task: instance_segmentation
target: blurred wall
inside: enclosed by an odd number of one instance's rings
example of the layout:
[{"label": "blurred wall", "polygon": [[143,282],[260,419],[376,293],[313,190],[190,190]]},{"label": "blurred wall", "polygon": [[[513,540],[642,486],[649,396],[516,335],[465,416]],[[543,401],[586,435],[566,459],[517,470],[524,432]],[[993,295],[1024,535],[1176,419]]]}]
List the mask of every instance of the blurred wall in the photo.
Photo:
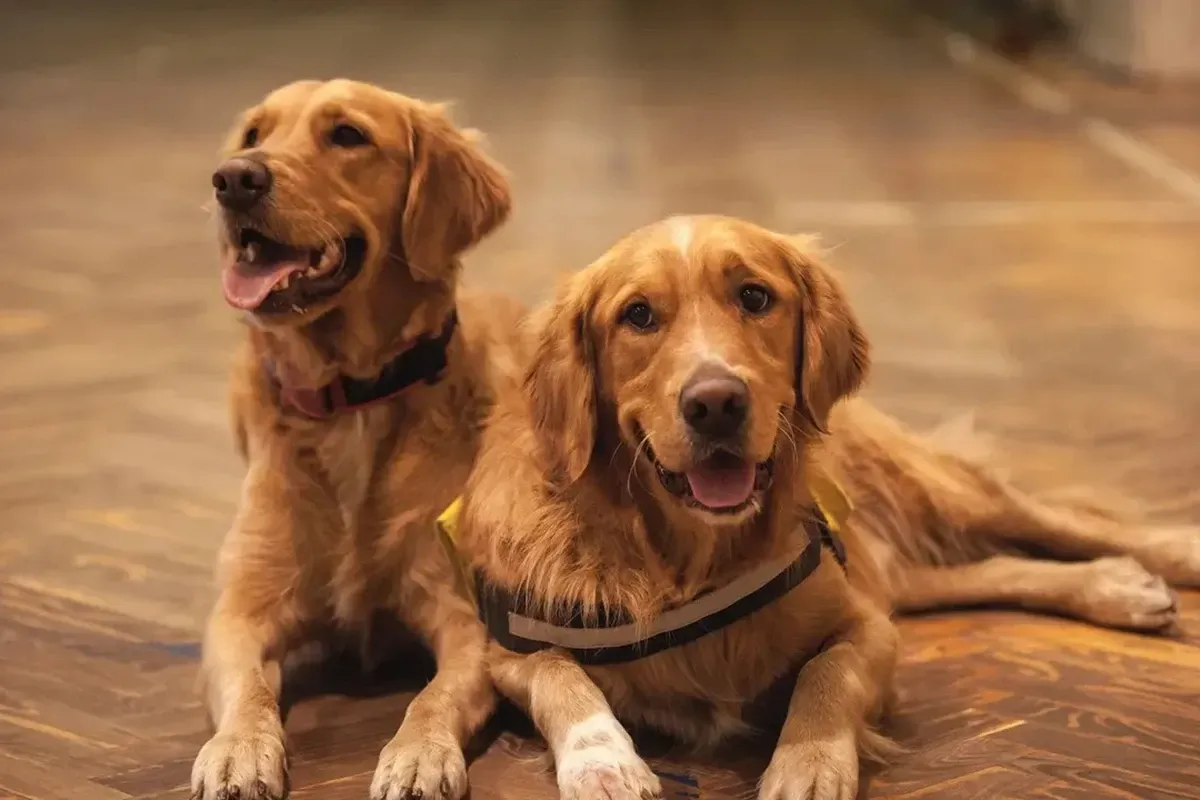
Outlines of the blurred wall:
[{"label": "blurred wall", "polygon": [[1200,0],[1058,0],[1063,12],[1077,32],[1078,47],[1086,56],[1136,78],[1183,79],[1200,77]]}]

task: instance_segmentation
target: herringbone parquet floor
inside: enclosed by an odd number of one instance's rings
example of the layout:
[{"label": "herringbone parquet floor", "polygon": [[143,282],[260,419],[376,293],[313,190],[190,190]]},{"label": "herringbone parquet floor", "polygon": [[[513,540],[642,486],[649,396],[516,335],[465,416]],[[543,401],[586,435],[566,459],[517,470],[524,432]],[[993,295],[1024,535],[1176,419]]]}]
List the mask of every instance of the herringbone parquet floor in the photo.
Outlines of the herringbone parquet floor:
[{"label": "herringbone parquet floor", "polygon": [[[798,4],[783,10],[752,3],[498,0],[491,3],[121,3],[75,7],[53,0],[6,13],[0,36],[0,577],[0,796],[70,800],[182,797],[192,757],[207,735],[193,688],[199,628],[210,601],[211,562],[238,495],[239,470],[228,435],[222,383],[236,327],[220,299],[205,199],[215,149],[234,112],[277,84],[297,77],[351,75],[431,98],[456,98],[460,120],[482,127],[516,179],[517,219],[468,261],[470,280],[538,300],[553,274],[586,263],[622,231],[669,212],[720,211],[827,236],[878,347],[870,397],[915,426],[973,409],[1023,481],[1038,487],[1083,481],[1144,499],[1163,518],[1200,519],[1200,91],[1111,89],[1054,65],[1049,86],[1026,81],[945,41],[880,5]],[[901,680],[907,696],[897,727],[912,755],[874,780],[873,798],[1200,798],[1200,597],[1188,594],[1183,635],[1170,640],[1102,631],[1071,622],[998,611],[909,619]],[[325,695],[298,703],[290,717],[296,797],[362,798],[379,748],[396,728],[408,695],[392,685],[327,684]],[[507,733],[472,766],[475,798],[552,798],[552,784]],[[674,797],[748,797],[762,753],[717,764],[658,761]]]}]

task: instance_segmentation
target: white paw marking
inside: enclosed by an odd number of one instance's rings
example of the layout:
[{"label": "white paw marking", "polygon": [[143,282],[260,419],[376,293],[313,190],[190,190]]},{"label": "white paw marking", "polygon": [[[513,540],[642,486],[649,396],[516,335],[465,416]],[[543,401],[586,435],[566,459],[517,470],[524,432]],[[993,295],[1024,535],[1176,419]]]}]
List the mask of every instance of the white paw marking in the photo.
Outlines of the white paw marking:
[{"label": "white paw marking", "polygon": [[555,747],[557,779],[562,800],[650,800],[663,796],[659,780],[637,754],[629,735],[611,714],[604,713],[595,715],[571,727]]}]

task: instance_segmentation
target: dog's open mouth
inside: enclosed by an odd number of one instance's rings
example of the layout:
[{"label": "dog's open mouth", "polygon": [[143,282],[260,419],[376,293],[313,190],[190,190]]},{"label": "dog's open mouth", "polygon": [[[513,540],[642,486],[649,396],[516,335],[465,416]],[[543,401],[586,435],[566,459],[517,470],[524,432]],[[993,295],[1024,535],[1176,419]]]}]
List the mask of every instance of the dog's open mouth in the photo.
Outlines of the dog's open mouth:
[{"label": "dog's open mouth", "polygon": [[225,300],[235,308],[263,313],[300,311],[313,302],[336,294],[361,270],[366,250],[366,240],[359,236],[351,236],[336,242],[315,247],[297,246],[275,240],[255,229],[246,227],[238,229],[221,273]]},{"label": "dog's open mouth", "polygon": [[755,502],[755,495],[770,488],[773,477],[774,457],[754,463],[726,450],[717,450],[687,470],[673,471],[666,468],[657,459],[645,436],[643,449],[665,489],[688,504],[714,514],[737,514],[745,510]]}]

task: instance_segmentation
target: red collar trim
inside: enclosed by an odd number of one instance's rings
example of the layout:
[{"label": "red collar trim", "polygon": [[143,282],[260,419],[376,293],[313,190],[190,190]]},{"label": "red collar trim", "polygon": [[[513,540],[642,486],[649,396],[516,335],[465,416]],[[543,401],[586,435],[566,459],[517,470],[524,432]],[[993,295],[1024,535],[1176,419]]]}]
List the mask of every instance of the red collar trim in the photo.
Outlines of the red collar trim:
[{"label": "red collar trim", "polygon": [[341,375],[319,389],[298,389],[284,386],[278,378],[278,372],[270,362],[265,363],[266,372],[278,391],[281,405],[294,410],[311,419],[326,419],[344,411],[358,410],[392,398],[418,383],[435,384],[440,380],[448,363],[448,348],[457,325],[457,312],[451,311],[440,334],[435,337],[423,336],[411,347],[401,352],[372,379],[356,379]]}]

